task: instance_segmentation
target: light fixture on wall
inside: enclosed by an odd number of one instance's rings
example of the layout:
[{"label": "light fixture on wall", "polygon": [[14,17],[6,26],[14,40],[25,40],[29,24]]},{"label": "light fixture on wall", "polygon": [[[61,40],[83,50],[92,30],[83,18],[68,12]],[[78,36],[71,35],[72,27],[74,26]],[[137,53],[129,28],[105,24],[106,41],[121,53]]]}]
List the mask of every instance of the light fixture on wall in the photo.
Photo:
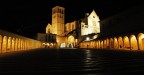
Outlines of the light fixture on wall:
[{"label": "light fixture on wall", "polygon": [[87,36],[86,41],[89,41],[91,39],[88,37]]}]

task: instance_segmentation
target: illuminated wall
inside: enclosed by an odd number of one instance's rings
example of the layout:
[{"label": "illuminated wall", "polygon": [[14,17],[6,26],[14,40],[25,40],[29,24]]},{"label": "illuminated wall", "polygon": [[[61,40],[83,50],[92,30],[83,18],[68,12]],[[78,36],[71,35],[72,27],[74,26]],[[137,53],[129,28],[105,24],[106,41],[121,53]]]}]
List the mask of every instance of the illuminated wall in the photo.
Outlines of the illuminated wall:
[{"label": "illuminated wall", "polygon": [[100,33],[100,25],[99,21],[100,21],[99,17],[97,15],[94,10],[93,10],[91,14],[88,16],[86,20],[88,21],[86,21],[81,23],[81,35],[86,35],[94,33]]},{"label": "illuminated wall", "polygon": [[58,6],[54,6],[56,7],[52,8],[52,25],[54,32],[54,34],[60,35],[64,33],[64,24],[65,16],[64,12],[66,11],[64,11],[65,9],[65,8]]},{"label": "illuminated wall", "polygon": [[2,49],[2,53],[6,52],[7,48],[7,36],[4,36],[3,38]]},{"label": "illuminated wall", "polygon": [[139,50],[144,51],[144,33],[138,33],[137,35],[131,34],[128,36],[120,36],[111,38],[107,38],[99,40],[99,39],[87,41],[80,43],[80,48],[87,48],[87,45],[89,45],[88,48],[102,49],[106,49],[109,50],[107,49],[120,50],[133,50],[131,51],[137,50],[138,51]]},{"label": "illuminated wall", "polygon": [[63,37],[63,36],[56,35],[56,37],[57,47],[59,48],[62,43],[67,43],[67,37]]},{"label": "illuminated wall", "polygon": [[89,34],[88,29],[88,25],[84,25],[86,24],[82,22],[81,25],[81,35],[88,35]]},{"label": "illuminated wall", "polygon": [[54,31],[52,25],[48,23],[48,25],[46,27],[46,33],[52,33],[52,34],[56,33],[55,30]]},{"label": "illuminated wall", "polygon": [[130,39],[131,50],[138,50],[138,45],[137,40],[135,36],[136,35],[132,35],[131,34]]},{"label": "illuminated wall", "polygon": [[76,21],[72,21],[74,22],[71,22],[71,31],[75,29],[76,29]]},{"label": "illuminated wall", "polygon": [[70,32],[74,30],[75,28],[76,30],[76,25],[77,27],[76,22],[76,21],[71,22],[64,24],[65,19],[65,15],[64,11],[65,13],[65,8],[58,6],[54,6],[56,7],[52,8],[52,25],[48,23],[48,25],[46,27],[46,33],[50,33],[62,36],[66,33],[65,32],[64,30],[66,30],[66,32]]},{"label": "illuminated wall", "polygon": [[[132,50],[130,51],[136,50],[136,51],[140,50],[140,51],[144,50],[144,26],[143,28],[144,20],[143,22],[144,17],[141,15],[144,15],[143,11],[143,7],[142,6],[138,6],[138,7],[131,8],[130,10],[126,10],[126,11],[116,15],[112,17],[107,18],[102,21],[101,22],[101,29],[100,37],[94,40],[90,40],[89,42],[95,41],[96,45],[96,49],[102,48],[102,47],[107,49],[120,50]],[[82,28],[81,32],[82,35],[86,35],[95,31],[93,31],[94,25],[92,28],[91,26],[95,24],[96,21],[92,19],[96,18],[93,16],[88,16],[88,22],[85,22],[86,19],[82,20],[81,27]],[[84,46],[88,44],[88,40],[87,42],[82,42],[81,46],[83,47],[81,48],[86,48],[86,46]],[[98,29],[97,32],[99,32]],[[99,22],[98,19],[97,21]],[[91,30],[88,29],[90,28]],[[97,28],[99,28],[98,26]],[[91,43],[90,45],[92,45]],[[105,41],[106,39],[106,42]],[[105,45],[106,44],[106,47]]]},{"label": "illuminated wall", "polygon": [[119,49],[123,49],[123,41],[122,37],[119,37],[118,40]]},{"label": "illuminated wall", "polygon": [[144,34],[143,33],[139,33],[138,38],[139,50],[144,50]]},{"label": "illuminated wall", "polygon": [[68,39],[68,43],[74,43],[75,39],[73,36],[69,36]]},{"label": "illuminated wall", "polygon": [[74,22],[67,23],[65,24],[66,32],[70,32],[74,30],[75,28],[76,30],[76,21],[72,21]]},{"label": "illuminated wall", "polygon": [[2,30],[0,30],[0,53],[3,53],[17,51],[28,50],[37,48],[41,48],[41,44],[43,44],[41,42],[33,39],[28,38],[15,34]]},{"label": "illuminated wall", "polygon": [[114,39],[114,43],[113,41],[114,45],[114,49],[118,49],[118,42],[116,36]]},{"label": "illuminated wall", "polygon": [[67,23],[65,24],[66,32],[70,32],[70,23]]}]

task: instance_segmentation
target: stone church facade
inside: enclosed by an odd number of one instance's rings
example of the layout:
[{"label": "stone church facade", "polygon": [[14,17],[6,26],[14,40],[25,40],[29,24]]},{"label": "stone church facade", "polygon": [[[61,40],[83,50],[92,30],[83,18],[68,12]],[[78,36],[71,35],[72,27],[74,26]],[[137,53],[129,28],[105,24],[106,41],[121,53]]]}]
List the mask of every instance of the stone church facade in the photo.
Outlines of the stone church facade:
[{"label": "stone church facade", "polygon": [[90,34],[95,34],[90,37],[92,37],[98,33],[100,33],[100,27],[99,20],[100,22],[99,18],[94,10],[89,14],[85,15],[84,19],[78,21],[74,21],[67,23],[65,23],[65,8],[60,6],[56,6],[52,8],[52,23],[48,23],[48,25],[46,27],[45,33],[38,33],[37,36],[37,40],[44,42],[44,45],[49,47],[51,45],[53,47],[58,47],[56,48],[63,47],[77,47],[79,43],[85,40]]}]

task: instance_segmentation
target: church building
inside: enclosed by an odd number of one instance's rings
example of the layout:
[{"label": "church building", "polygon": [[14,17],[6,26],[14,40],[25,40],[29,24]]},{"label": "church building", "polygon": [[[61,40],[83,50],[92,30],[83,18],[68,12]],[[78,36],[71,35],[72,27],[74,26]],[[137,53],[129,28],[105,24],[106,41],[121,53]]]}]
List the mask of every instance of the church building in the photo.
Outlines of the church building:
[{"label": "church building", "polygon": [[[89,14],[90,13],[86,13],[85,18],[81,20],[77,21],[73,21],[68,23],[65,23],[65,8],[60,6],[56,6],[52,8],[52,23],[48,23],[48,25],[46,27],[45,33],[38,33],[37,36],[37,40],[44,42],[44,46],[49,47],[55,47],[60,48],[58,47],[63,48],[63,47],[65,48],[78,47],[78,44],[83,41],[87,39],[85,38],[90,38],[96,36],[100,33],[100,26],[99,22],[100,20],[95,11],[94,10]],[[93,38],[91,39],[96,39],[94,38]]]}]

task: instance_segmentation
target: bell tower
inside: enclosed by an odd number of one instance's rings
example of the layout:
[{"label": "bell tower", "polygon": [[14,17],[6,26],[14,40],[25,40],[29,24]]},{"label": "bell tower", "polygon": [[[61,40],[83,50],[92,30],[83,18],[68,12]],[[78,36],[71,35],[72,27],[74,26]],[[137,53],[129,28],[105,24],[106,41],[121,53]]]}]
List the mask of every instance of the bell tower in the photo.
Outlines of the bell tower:
[{"label": "bell tower", "polygon": [[56,6],[52,8],[52,24],[53,30],[53,34],[62,35],[64,32],[64,27],[65,13],[65,8],[58,6]]}]

